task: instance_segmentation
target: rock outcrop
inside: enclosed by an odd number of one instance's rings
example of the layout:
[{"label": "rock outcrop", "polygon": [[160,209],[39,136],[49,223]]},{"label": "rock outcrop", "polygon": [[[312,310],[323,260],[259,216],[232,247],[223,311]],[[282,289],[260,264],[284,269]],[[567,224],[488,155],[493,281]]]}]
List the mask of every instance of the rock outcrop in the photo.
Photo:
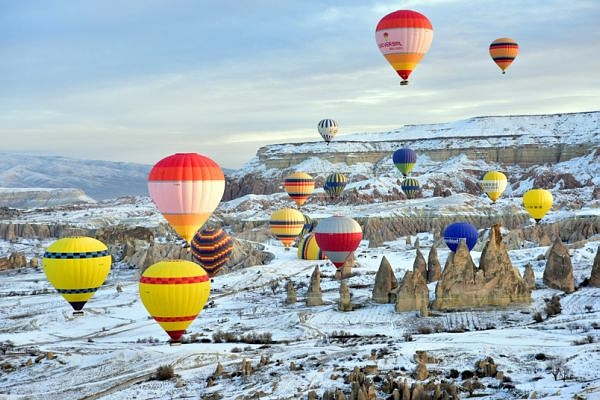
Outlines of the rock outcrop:
[{"label": "rock outcrop", "polygon": [[523,278],[529,290],[533,290],[536,286],[535,281],[535,274],[532,266],[529,262],[525,267],[524,271],[524,275]]},{"label": "rock outcrop", "polygon": [[398,285],[398,283],[393,271],[391,265],[384,255],[381,260],[380,265],[375,278],[375,282],[372,293],[372,300],[378,303],[390,303],[392,299],[391,295],[393,291]]},{"label": "rock outcrop", "polygon": [[465,242],[461,241],[455,253],[450,253],[440,279],[436,287],[436,295],[432,309],[449,309],[491,306],[505,306],[516,303],[527,303],[531,301],[531,292],[515,267],[512,266],[507,250],[503,244],[499,225],[494,225],[491,231],[489,239],[484,248],[481,256],[480,267],[476,268]]},{"label": "rock outcrop", "polygon": [[23,268],[27,266],[27,261],[25,255],[21,253],[17,252],[12,252],[9,256],[4,258],[0,258],[0,271],[10,269],[16,269]]},{"label": "rock outcrop", "polygon": [[561,290],[567,293],[571,293],[575,291],[575,285],[572,265],[568,249],[564,245],[560,239],[556,239],[554,243],[547,253],[547,257],[546,264],[543,275],[543,281],[545,285],[555,289]]},{"label": "rock outcrop", "polygon": [[415,259],[413,263],[413,272],[416,273],[420,274],[427,283],[428,276],[427,269],[427,263],[422,253],[418,247],[416,250],[416,255]]},{"label": "rock outcrop", "polygon": [[288,280],[286,284],[286,301],[285,299],[286,304],[295,304],[297,301],[297,295],[292,281]]},{"label": "rock outcrop", "polygon": [[429,292],[426,281],[423,277],[421,273],[417,272],[407,271],[404,276],[396,293],[395,311],[398,312],[412,311],[414,310],[419,311],[422,316],[428,316],[429,300]]},{"label": "rock outcrop", "polygon": [[428,255],[427,270],[427,280],[429,283],[437,281],[440,279],[442,270],[438,258],[437,249],[434,244],[431,248]]},{"label": "rock outcrop", "polygon": [[592,267],[590,279],[589,278],[588,285],[596,287],[600,287],[600,245],[597,249],[596,253]]},{"label": "rock outcrop", "polygon": [[322,305],[323,303],[322,293],[320,285],[320,270],[318,266],[316,266],[311,276],[306,297],[306,306],[315,306]]},{"label": "rock outcrop", "polygon": [[340,296],[338,304],[338,309],[341,311],[353,311],[353,306],[351,302],[351,297],[349,289],[345,279],[340,282],[339,294]]}]

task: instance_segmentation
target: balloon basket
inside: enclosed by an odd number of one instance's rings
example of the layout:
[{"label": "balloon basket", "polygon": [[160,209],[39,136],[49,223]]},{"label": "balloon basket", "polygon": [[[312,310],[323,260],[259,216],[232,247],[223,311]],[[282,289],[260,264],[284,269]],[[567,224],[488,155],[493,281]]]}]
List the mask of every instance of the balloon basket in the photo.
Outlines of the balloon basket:
[{"label": "balloon basket", "polygon": [[84,311],[80,310],[75,310],[77,311],[73,311],[72,315],[74,316],[72,317],[80,317],[84,315]]},{"label": "balloon basket", "polygon": [[408,80],[402,80],[400,83],[401,86],[405,86],[408,85]]},{"label": "balloon basket", "polygon": [[182,345],[182,341],[180,340],[170,340],[169,343],[170,346],[180,346]]}]

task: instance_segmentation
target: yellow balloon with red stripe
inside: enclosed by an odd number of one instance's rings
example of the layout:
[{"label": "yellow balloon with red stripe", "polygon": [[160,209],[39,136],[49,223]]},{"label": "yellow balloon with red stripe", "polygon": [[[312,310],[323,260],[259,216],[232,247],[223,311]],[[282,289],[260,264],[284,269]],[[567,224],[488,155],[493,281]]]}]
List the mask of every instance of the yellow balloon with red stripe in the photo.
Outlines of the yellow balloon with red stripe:
[{"label": "yellow balloon with red stripe", "polygon": [[210,293],[210,278],[204,269],[192,261],[182,260],[163,260],[148,267],[141,276],[139,284],[139,292],[142,302],[149,313],[174,341],[179,341],[187,328],[195,319],[205,306]]},{"label": "yellow balloon with red stripe", "polygon": [[150,196],[158,209],[176,232],[182,238],[189,244],[197,231],[204,225],[220,202],[224,192],[225,184],[224,174],[218,164],[208,157],[195,153],[177,153],[161,160],[153,166],[148,178],[148,189]]},{"label": "yellow balloon with red stripe", "polygon": [[387,61],[402,79],[401,85],[407,85],[409,76],[430,48],[433,37],[433,28],[431,23],[427,17],[418,12],[410,10],[397,10],[383,17],[379,22],[376,28],[376,41],[379,49]]},{"label": "yellow balloon with red stripe", "polygon": [[65,237],[54,242],[46,248],[43,257],[43,268],[48,280],[54,287],[69,303],[76,312],[80,312],[86,303],[104,282],[110,270],[111,262],[111,257],[105,244],[98,240],[90,237],[81,236],[79,237]]},{"label": "yellow balloon with red stripe", "polygon": [[293,200],[298,207],[305,203],[314,190],[315,184],[313,177],[307,173],[301,172],[296,172],[287,176],[284,181],[284,189]]},{"label": "yellow balloon with red stripe", "polygon": [[290,246],[299,235],[305,223],[305,216],[299,211],[292,208],[283,208],[272,213],[269,222],[272,234],[284,244],[287,251]]}]

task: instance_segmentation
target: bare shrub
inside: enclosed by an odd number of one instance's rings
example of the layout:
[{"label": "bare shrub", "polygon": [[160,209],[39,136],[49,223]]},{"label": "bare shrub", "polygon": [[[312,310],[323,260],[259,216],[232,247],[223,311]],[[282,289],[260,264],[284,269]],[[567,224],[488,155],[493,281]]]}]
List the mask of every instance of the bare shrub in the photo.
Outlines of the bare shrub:
[{"label": "bare shrub", "polygon": [[533,316],[534,321],[538,323],[544,322],[543,321],[543,317],[541,313],[541,312],[537,311]]},{"label": "bare shrub", "polygon": [[587,336],[581,339],[573,341],[574,346],[575,345],[579,345],[590,344],[595,342],[595,339],[593,335],[587,335]]},{"label": "bare shrub", "polygon": [[154,378],[161,381],[168,380],[172,379],[175,375],[173,367],[169,365],[162,365],[157,368]]},{"label": "bare shrub", "polygon": [[552,316],[560,314],[562,310],[562,307],[560,303],[560,299],[558,295],[553,295],[551,299],[544,299],[546,302],[545,312],[549,317]]}]

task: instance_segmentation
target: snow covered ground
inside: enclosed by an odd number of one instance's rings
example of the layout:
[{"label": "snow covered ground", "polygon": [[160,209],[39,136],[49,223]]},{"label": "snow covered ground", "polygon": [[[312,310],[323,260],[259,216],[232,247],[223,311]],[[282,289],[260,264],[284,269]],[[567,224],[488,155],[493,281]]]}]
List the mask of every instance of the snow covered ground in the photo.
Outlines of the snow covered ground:
[{"label": "snow covered ground", "polygon": [[[165,332],[149,317],[138,297],[138,272],[116,263],[105,284],[86,305],[84,317],[73,317],[70,306],[49,285],[41,269],[4,272],[0,275],[0,342],[4,350],[1,354],[0,399],[161,399],[202,398],[218,392],[224,399],[248,398],[257,393],[264,399],[303,399],[311,389],[319,393],[338,387],[349,393],[350,387],[342,378],[356,366],[376,365],[380,374],[390,371],[407,378],[416,366],[413,356],[417,350],[425,350],[438,361],[427,365],[435,380],[447,379],[451,370],[473,370],[475,361],[490,356],[515,388],[502,388],[496,378],[483,378],[484,388],[475,392],[488,399],[524,398],[535,392],[537,398],[564,399],[577,395],[589,399],[600,398],[600,289],[584,288],[561,298],[562,313],[539,323],[534,323],[533,314],[544,309],[544,299],[561,292],[542,287],[543,262],[535,261],[547,248],[510,251],[512,262],[522,271],[526,262],[532,262],[540,288],[534,291],[532,304],[505,309],[437,313],[425,318],[412,313],[395,313],[393,304],[378,304],[369,300],[375,275],[383,255],[388,258],[398,278],[412,267],[416,251],[403,237],[380,248],[368,248],[366,242],[359,247],[355,275],[347,279],[354,302],[361,307],[351,312],[337,311],[339,281],[334,279],[334,266],[321,261],[324,306],[306,307],[304,301],[309,277],[317,262],[297,259],[295,251],[285,251],[277,243],[266,247],[277,257],[270,264],[243,269],[215,278],[211,291],[216,307],[206,307],[189,328],[186,337],[196,341],[178,346],[169,346]],[[576,277],[589,276],[598,241],[590,241],[586,246],[571,250]],[[215,343],[212,336],[218,331],[235,335],[270,334],[273,344]],[[566,380],[555,380],[547,368],[556,360],[570,371]],[[178,378],[164,381],[153,379],[158,366],[171,365]],[[285,282],[289,278],[297,288],[297,304],[285,304]],[[434,240],[428,233],[419,234],[420,249],[426,255]],[[210,387],[206,381],[215,371],[219,361],[228,376],[217,378]],[[238,374],[243,359],[248,360],[255,370],[249,377]],[[444,265],[449,250],[438,248],[439,260]],[[53,356],[35,359],[49,351]],[[476,263],[480,254],[473,250]],[[424,334],[428,329],[438,333]]]}]

